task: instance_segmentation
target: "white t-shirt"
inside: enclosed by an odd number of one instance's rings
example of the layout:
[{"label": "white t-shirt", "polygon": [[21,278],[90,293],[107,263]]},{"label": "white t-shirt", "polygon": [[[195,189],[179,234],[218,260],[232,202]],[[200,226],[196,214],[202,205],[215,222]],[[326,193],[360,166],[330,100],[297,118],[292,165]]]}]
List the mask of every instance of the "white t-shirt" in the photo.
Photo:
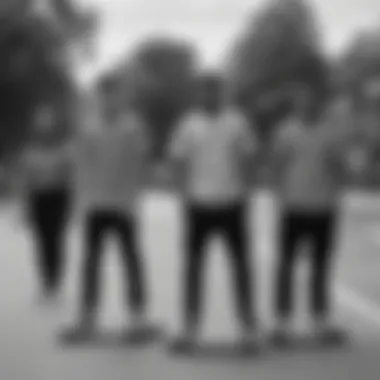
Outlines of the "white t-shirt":
[{"label": "white t-shirt", "polygon": [[275,142],[275,158],[279,165],[279,199],[284,207],[309,211],[314,210],[318,211],[334,207],[339,199],[342,191],[342,179],[345,163],[345,133],[342,134],[342,130],[335,130],[326,122],[314,127],[303,126],[298,120],[288,120],[281,130]]},{"label": "white t-shirt", "polygon": [[175,160],[181,160],[186,164],[185,187],[185,196],[194,202],[209,205],[216,205],[233,202],[246,195],[247,187],[244,169],[247,158],[253,154],[256,148],[256,141],[252,134],[247,121],[240,111],[230,108],[223,111],[218,115],[209,115],[199,110],[192,111],[181,121],[173,136],[170,146],[170,157]]},{"label": "white t-shirt", "polygon": [[128,114],[118,121],[117,125],[100,128],[94,128],[93,132],[88,131],[81,137],[79,153],[79,186],[81,205],[87,208],[123,210],[133,212],[136,207],[145,184],[144,177],[146,173],[146,162],[149,150],[149,141],[145,127],[140,118],[133,114]]}]

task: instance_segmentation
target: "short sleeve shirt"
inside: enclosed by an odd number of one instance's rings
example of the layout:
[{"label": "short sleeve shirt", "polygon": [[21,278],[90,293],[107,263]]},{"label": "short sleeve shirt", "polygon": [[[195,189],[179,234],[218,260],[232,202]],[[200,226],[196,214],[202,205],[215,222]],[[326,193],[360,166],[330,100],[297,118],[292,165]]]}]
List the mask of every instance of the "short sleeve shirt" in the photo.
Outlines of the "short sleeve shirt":
[{"label": "short sleeve shirt", "polygon": [[339,171],[344,163],[344,152],[341,145],[344,141],[344,134],[332,132],[328,125],[320,125],[308,128],[296,120],[289,120],[284,126],[277,139],[275,149],[275,153],[282,166],[280,176],[279,196],[285,206],[311,210],[318,210],[328,208],[335,205],[341,193],[341,183]]},{"label": "short sleeve shirt", "polygon": [[126,115],[113,126],[102,128],[86,134],[81,143],[81,152],[82,160],[81,167],[84,195],[84,201],[87,207],[114,209],[122,209],[126,211],[133,211],[140,197],[140,193],[143,189],[142,176],[142,171],[146,170],[145,165],[150,145],[147,131],[141,118],[131,113]]},{"label": "short sleeve shirt", "polygon": [[244,175],[243,165],[244,159],[254,153],[256,146],[256,141],[244,116],[236,109],[227,109],[217,115],[209,115],[201,111],[194,111],[188,114],[180,123],[173,136],[169,149],[169,153],[172,158],[185,161],[187,167],[185,192],[187,197],[196,202],[210,204],[216,204],[232,202],[242,197],[247,191]]}]

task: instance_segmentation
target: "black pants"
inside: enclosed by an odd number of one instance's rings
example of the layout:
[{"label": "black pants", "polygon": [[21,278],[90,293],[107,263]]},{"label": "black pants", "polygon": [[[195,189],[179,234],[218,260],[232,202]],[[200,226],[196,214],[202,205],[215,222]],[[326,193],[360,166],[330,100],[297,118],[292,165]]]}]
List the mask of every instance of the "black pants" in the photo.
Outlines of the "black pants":
[{"label": "black pants", "polygon": [[253,323],[251,292],[251,266],[248,245],[247,223],[246,218],[247,205],[243,202],[235,205],[213,209],[190,205],[186,207],[185,213],[187,229],[186,244],[185,281],[185,326],[190,327],[196,327],[199,323],[200,311],[204,292],[203,277],[205,254],[205,245],[215,232],[220,234],[228,245],[235,286],[236,301],[241,321],[246,327],[251,327]]},{"label": "black pants", "polygon": [[110,232],[117,234],[122,246],[121,252],[122,268],[124,272],[126,298],[133,312],[142,312],[145,305],[145,297],[142,259],[137,242],[137,226],[133,217],[121,212],[102,210],[89,212],[85,224],[85,240],[86,248],[83,269],[83,296],[82,303],[85,313],[93,313],[97,306],[99,298],[100,277],[102,249],[102,244],[106,235]]},{"label": "black pants", "polygon": [[309,287],[310,297],[310,306],[314,317],[319,318],[327,317],[330,310],[330,302],[329,298],[330,294],[329,284],[331,264],[335,234],[335,229],[337,212],[333,211],[314,213],[287,211],[282,217],[280,229],[280,253],[277,276],[276,297],[276,309],[278,317],[283,318],[289,318],[293,310],[293,289],[295,264],[298,258],[298,247],[300,243],[306,240],[310,245],[311,274]]},{"label": "black pants", "polygon": [[37,262],[44,290],[48,292],[57,291],[61,284],[63,275],[64,263],[64,251],[66,226],[70,208],[69,201],[69,192],[65,189],[56,189],[34,192],[30,194],[29,203],[29,214],[33,232],[37,247]]}]

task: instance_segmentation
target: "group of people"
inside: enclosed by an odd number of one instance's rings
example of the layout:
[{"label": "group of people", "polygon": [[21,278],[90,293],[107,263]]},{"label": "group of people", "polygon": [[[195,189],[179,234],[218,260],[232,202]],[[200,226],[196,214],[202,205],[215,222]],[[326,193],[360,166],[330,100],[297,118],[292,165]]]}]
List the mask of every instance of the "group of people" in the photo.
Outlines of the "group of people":
[{"label": "group of people", "polygon": [[[147,316],[147,293],[143,258],[138,239],[141,194],[147,184],[151,145],[148,131],[133,102],[129,99],[128,104],[119,104],[119,83],[109,78],[99,85],[98,94],[101,100],[101,116],[92,131],[79,132],[74,141],[55,144],[48,114],[41,118],[35,140],[23,153],[21,163],[21,181],[27,215],[37,244],[36,255],[41,273],[43,297],[54,300],[59,294],[63,277],[65,231],[78,196],[84,213],[84,250],[79,323],[64,334],[66,339],[77,341],[91,339],[96,332],[96,315],[99,298],[102,245],[105,235],[110,232],[117,235],[121,243],[121,265],[125,275],[125,296],[131,314],[131,325],[126,334],[137,339],[152,336],[154,329]],[[254,300],[256,274],[252,271],[248,219],[252,168],[258,148],[258,142],[244,114],[230,103],[224,79],[210,72],[200,77],[196,85],[194,106],[182,119],[172,135],[167,148],[168,162],[183,203],[185,261],[183,307],[183,332],[173,345],[176,350],[190,350],[197,347],[202,299],[204,293],[203,276],[206,243],[216,234],[221,236],[228,247],[234,279],[236,303],[241,327],[241,344],[245,349],[257,348],[261,337]],[[302,87],[296,94],[289,117],[272,144],[276,173],[275,193],[278,200],[279,220],[278,236],[274,236],[279,242],[274,300],[277,322],[271,338],[275,344],[287,346],[295,341],[293,332],[295,267],[300,254],[299,245],[305,240],[309,243],[311,267],[309,286],[314,338],[322,342],[342,342],[346,336],[343,330],[331,322],[330,278],[334,259],[334,247],[346,161],[343,141],[333,131],[327,108],[316,107],[312,91]],[[73,164],[81,162],[79,174],[74,180]],[[78,194],[73,191],[72,183],[79,180],[82,184]]]}]

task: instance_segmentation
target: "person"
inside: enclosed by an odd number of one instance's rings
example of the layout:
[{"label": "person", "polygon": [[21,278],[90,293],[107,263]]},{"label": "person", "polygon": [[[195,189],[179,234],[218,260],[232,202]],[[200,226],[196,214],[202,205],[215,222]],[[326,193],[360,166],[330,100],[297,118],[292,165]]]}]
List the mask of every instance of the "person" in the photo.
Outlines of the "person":
[{"label": "person", "polygon": [[285,345],[292,344],[294,336],[292,331],[294,294],[295,266],[300,254],[298,249],[301,242],[307,241],[310,245],[310,254],[311,269],[309,289],[309,298],[313,319],[313,328],[316,339],[322,342],[341,342],[345,337],[344,331],[333,323],[330,297],[331,293],[330,281],[333,267],[337,229],[339,220],[340,202],[344,184],[345,166],[345,134],[337,123],[336,107],[316,107],[316,100],[311,89],[305,87],[298,90],[295,97],[293,113],[280,130],[274,144],[274,153],[277,164],[278,183],[277,194],[280,209],[279,238],[279,252],[275,291],[275,314],[278,322],[273,336],[274,344]]},{"label": "person", "polygon": [[79,145],[81,154],[82,180],[86,182],[80,191],[85,215],[84,228],[85,249],[82,278],[82,289],[81,308],[78,325],[63,332],[62,339],[67,342],[76,342],[93,338],[96,331],[96,313],[99,300],[101,260],[104,239],[108,233],[113,233],[119,238],[121,245],[120,255],[125,282],[126,298],[130,306],[132,328],[125,331],[126,337],[133,339],[143,339],[152,333],[146,319],[146,295],[143,259],[138,240],[139,234],[139,225],[140,197],[144,189],[149,153],[149,141],[145,127],[134,106],[128,103],[126,107],[119,103],[119,92],[118,83],[112,78],[106,78],[99,85],[100,102],[102,106],[101,122],[99,126],[94,126],[94,130],[84,132]]},{"label": "person", "polygon": [[184,207],[185,241],[184,302],[184,324],[182,334],[172,342],[171,349],[175,351],[193,350],[197,346],[203,289],[203,277],[206,243],[216,233],[223,237],[228,246],[234,280],[236,300],[241,324],[241,342],[244,348],[254,348],[256,323],[252,308],[251,269],[248,227],[249,205],[249,171],[256,148],[256,141],[246,119],[238,109],[229,104],[225,83],[218,74],[208,73],[198,79],[196,94],[199,103],[183,117],[173,135],[169,147],[169,156],[172,167],[177,176],[177,184],[181,189]]},{"label": "person", "polygon": [[70,143],[65,139],[61,139],[56,127],[57,121],[53,110],[48,107],[43,107],[37,112],[32,139],[23,150],[20,156],[19,188],[22,195],[22,207],[25,220],[29,224],[33,239],[36,245],[36,255],[40,281],[41,293],[43,300],[56,300],[62,287],[65,263],[65,239],[71,208],[72,165],[70,151]]}]

